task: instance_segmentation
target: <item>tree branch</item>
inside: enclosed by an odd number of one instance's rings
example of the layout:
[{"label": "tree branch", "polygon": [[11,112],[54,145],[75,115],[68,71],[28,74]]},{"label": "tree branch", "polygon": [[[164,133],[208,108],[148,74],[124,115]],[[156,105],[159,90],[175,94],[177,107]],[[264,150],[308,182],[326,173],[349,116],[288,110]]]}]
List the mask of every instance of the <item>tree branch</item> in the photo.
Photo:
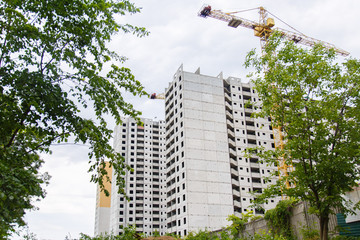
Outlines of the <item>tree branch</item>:
[{"label": "tree branch", "polygon": [[[9,141],[4,147],[4,149],[10,147],[15,139],[15,138],[18,133],[20,129],[20,127],[16,129],[15,130]],[[26,117],[30,111],[31,107],[31,105],[27,107],[26,111],[25,111],[21,120],[19,124],[22,126],[23,124],[24,126],[24,122],[26,118]]]},{"label": "tree branch", "polygon": [[55,136],[50,139],[39,144],[34,148],[29,150],[29,151],[26,152],[28,153],[35,152],[37,150],[41,147],[45,145],[47,145],[52,144],[50,143],[54,141],[58,138],[63,136],[67,134],[70,134],[70,132],[65,132],[60,134],[56,136]]}]

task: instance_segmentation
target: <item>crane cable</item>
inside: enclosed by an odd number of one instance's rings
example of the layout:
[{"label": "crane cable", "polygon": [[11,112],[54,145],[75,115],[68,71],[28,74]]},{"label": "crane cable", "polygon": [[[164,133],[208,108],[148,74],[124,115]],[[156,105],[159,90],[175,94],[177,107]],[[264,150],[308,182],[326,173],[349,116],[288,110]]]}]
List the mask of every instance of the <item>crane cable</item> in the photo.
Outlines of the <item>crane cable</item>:
[{"label": "crane cable", "polygon": [[267,10],[265,11],[267,12],[275,18],[290,28],[304,36],[307,36],[301,32],[288,24],[284,21],[282,20],[278,17],[273,14]]},{"label": "crane cable", "polygon": [[239,11],[230,12],[226,12],[226,14],[234,14],[248,11],[260,9],[258,6],[257,8],[253,8]]}]

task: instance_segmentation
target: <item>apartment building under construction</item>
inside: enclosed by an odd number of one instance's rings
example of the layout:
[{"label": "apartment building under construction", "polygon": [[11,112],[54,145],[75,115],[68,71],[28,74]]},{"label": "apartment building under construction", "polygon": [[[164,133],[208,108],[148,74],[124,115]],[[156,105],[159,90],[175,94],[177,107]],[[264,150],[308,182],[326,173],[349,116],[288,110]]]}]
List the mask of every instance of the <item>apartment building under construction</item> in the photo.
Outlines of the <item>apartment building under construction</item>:
[{"label": "apartment building under construction", "polygon": [[[109,225],[109,231],[120,232],[123,225],[136,225],[137,230],[149,234],[154,231],[173,233],[183,236],[200,229],[217,230],[229,224],[226,218],[231,214],[239,215],[243,212],[254,211],[255,214],[263,214],[250,207],[253,197],[252,192],[259,192],[275,179],[265,182],[265,177],[269,177],[275,167],[264,164],[256,157],[245,157],[244,149],[251,147],[262,146],[268,150],[274,147],[273,133],[268,119],[252,118],[252,113],[258,111],[256,105],[260,100],[250,84],[244,83],[238,78],[229,77],[225,80],[221,74],[215,77],[200,74],[199,68],[195,73],[183,71],[182,65],[176,72],[165,93],[165,121],[154,121],[144,118],[144,128],[135,125],[135,121],[128,119],[120,126],[115,127],[114,148],[122,154],[135,171],[126,175],[126,192],[130,198],[129,202],[117,194],[116,186],[112,185],[111,207]],[[269,209],[274,208],[279,199],[272,199],[262,207]]]},{"label": "apartment building under construction", "polygon": [[[253,211],[258,214],[262,213],[250,208],[254,196],[250,192],[261,192],[267,184],[263,177],[268,177],[275,168],[262,163],[255,157],[247,158],[243,152],[246,148],[260,146],[270,149],[274,147],[273,136],[269,119],[255,119],[250,116],[256,110],[255,103],[260,101],[256,93],[249,83],[243,83],[240,79],[231,77],[226,79],[220,74],[216,77],[201,75],[199,68],[195,73],[185,72],[181,66],[174,75],[173,80],[166,90],[165,98],[166,124],[166,156],[167,178],[166,182],[167,200],[167,231],[181,235],[185,235],[190,231],[196,231],[200,229],[217,230],[229,224],[226,220],[228,215],[233,214],[238,215],[242,212]],[[274,208],[278,199],[273,199],[263,206],[266,209]]]},{"label": "apartment building under construction", "polygon": [[[139,127],[133,119],[126,118],[121,125],[116,126],[114,133],[114,149],[124,157],[127,164],[131,166],[134,171],[125,173],[126,183],[125,190],[129,200],[128,202],[122,195],[118,194],[118,188],[115,183],[111,185],[111,197],[109,210],[105,210],[107,214],[97,214],[95,226],[95,235],[106,232],[111,232],[120,235],[124,226],[135,225],[138,232],[143,232],[149,235],[156,231],[165,235],[166,225],[166,206],[165,183],[165,143],[164,139],[165,135],[165,126],[164,121],[155,121],[148,119],[142,119],[144,125]],[[97,204],[97,212],[104,212],[104,209],[98,209],[101,204]],[[102,224],[102,222],[108,222],[108,224]],[[103,197],[102,201],[107,198]]]}]

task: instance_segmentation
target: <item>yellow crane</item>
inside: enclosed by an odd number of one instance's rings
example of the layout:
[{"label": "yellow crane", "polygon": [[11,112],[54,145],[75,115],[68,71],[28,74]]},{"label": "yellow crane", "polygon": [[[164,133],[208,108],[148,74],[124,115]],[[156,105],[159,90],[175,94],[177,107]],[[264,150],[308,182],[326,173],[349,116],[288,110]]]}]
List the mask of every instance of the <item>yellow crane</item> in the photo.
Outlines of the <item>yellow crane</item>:
[{"label": "yellow crane", "polygon": [[[275,23],[273,18],[268,17],[269,14],[275,17],[275,16],[262,7],[255,8],[250,10],[259,10],[259,22],[254,21],[239,17],[233,14],[237,13],[245,11],[232,12],[226,13],[219,10],[212,10],[212,7],[209,5],[205,5],[199,10],[198,16],[206,18],[209,17],[223,21],[228,23],[228,26],[235,28],[240,26],[254,30],[254,35],[260,38],[261,50],[263,51],[265,47],[267,41],[272,32],[277,32],[281,33],[283,37],[296,43],[302,44],[311,47],[317,44],[322,44],[326,48],[330,49],[334,49],[336,53],[342,56],[348,56],[350,53],[329,43],[309,37],[299,32],[295,32],[287,30],[280,28],[274,28]],[[282,130],[282,126],[273,127],[273,132],[274,138],[275,148],[280,149],[284,148],[283,138],[281,128]],[[284,158],[279,160],[278,169],[280,173],[279,177],[281,178],[281,173],[283,174],[282,176],[288,176],[288,169],[293,167],[287,165]],[[291,186],[287,180],[286,183],[286,187],[288,188]]]},{"label": "yellow crane", "polygon": [[301,44],[312,47],[316,44],[320,43],[325,47],[329,49],[334,49],[337,54],[344,56],[348,56],[349,52],[339,48],[332,44],[313,38],[307,36],[299,32],[295,32],[276,27],[274,28],[275,23],[273,18],[268,17],[269,14],[275,16],[262,7],[254,8],[259,10],[260,17],[258,22],[239,17],[233,14],[244,11],[242,11],[227,13],[223,12],[220,10],[212,10],[210,5],[203,6],[198,15],[205,18],[208,17],[214,18],[228,23],[228,26],[236,28],[240,26],[254,30],[254,35],[260,38],[261,45],[262,49],[263,49],[269,36],[270,36],[272,32],[276,31],[282,34],[284,38],[295,42]]}]

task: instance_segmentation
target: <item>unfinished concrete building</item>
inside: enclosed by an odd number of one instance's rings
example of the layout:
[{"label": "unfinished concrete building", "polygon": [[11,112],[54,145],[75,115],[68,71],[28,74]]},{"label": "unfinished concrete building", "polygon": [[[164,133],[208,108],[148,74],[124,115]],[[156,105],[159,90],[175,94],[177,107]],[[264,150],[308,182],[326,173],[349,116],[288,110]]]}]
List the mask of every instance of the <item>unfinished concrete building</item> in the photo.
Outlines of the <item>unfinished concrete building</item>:
[{"label": "unfinished concrete building", "polygon": [[[249,83],[243,83],[237,78],[231,78],[223,79],[222,73],[216,77],[201,75],[199,69],[195,73],[185,72],[181,66],[175,74],[165,93],[166,129],[166,157],[167,179],[166,183],[167,199],[167,231],[181,235],[186,235],[191,231],[196,231],[200,229],[216,230],[229,224],[226,219],[229,214],[238,214],[252,210],[258,214],[262,213],[250,208],[253,197],[250,193],[254,191],[261,192],[266,185],[264,177],[268,177],[275,168],[262,163],[256,157],[246,158],[243,150],[249,147],[262,146],[268,149],[274,147],[274,143],[269,119],[255,119],[250,116],[256,109],[248,103],[258,102],[259,98]],[[274,207],[279,199],[273,199],[263,206],[266,210]]]},{"label": "unfinished concrete building", "polygon": [[[116,127],[114,139],[114,148],[125,157],[126,161],[135,171],[126,175],[126,192],[130,199],[129,203],[117,193],[117,187],[113,184],[112,189],[109,231],[120,234],[124,225],[136,225],[137,231],[150,234],[156,230],[163,234],[167,232],[183,236],[200,229],[217,230],[229,224],[226,218],[231,214],[239,215],[243,212],[252,211],[256,214],[263,214],[250,207],[254,197],[251,192],[259,192],[275,179],[271,179],[267,184],[264,178],[277,168],[261,163],[257,157],[245,157],[244,149],[251,147],[262,146],[268,149],[274,148],[273,134],[269,119],[253,119],[250,114],[259,110],[254,105],[260,101],[256,93],[249,83],[244,83],[238,78],[224,78],[220,73],[217,77],[201,75],[199,69],[194,73],[183,71],[182,65],[175,74],[165,93],[165,121],[155,121],[143,118],[144,127],[137,126],[134,120],[126,119],[122,125]],[[262,207],[269,209],[274,208],[279,199],[271,199]]]},{"label": "unfinished concrete building", "polygon": [[[125,162],[133,168],[134,172],[128,172],[125,177],[126,179],[125,191],[130,200],[128,202],[122,195],[118,194],[118,186],[112,183],[111,190],[111,199],[110,210],[106,209],[107,214],[98,215],[95,225],[95,235],[105,232],[120,234],[124,226],[135,225],[137,232],[142,232],[149,235],[156,231],[165,235],[166,227],[166,208],[165,179],[165,125],[164,121],[154,121],[150,119],[142,119],[144,125],[139,127],[133,119],[126,118],[121,125],[116,126],[114,137],[114,148],[118,152],[125,158]],[[111,178],[115,179],[115,175]]]}]

